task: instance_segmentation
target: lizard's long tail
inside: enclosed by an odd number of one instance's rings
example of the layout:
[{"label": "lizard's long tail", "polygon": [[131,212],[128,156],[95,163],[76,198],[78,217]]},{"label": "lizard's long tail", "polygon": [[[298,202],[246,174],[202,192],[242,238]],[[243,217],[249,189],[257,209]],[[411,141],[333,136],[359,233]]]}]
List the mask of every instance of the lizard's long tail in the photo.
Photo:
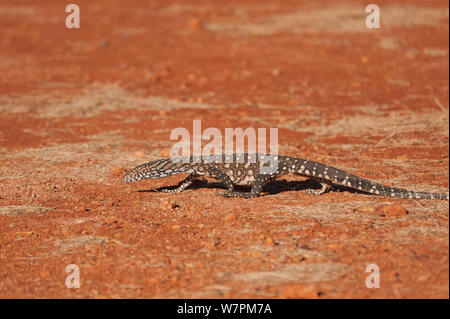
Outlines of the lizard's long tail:
[{"label": "lizard's long tail", "polygon": [[337,169],[339,171],[337,175],[340,176],[344,176],[344,178],[339,180],[335,183],[340,185],[347,186],[367,192],[375,195],[392,197],[399,198],[431,199],[445,200],[449,200],[449,193],[439,193],[421,192],[409,190],[401,188],[393,187],[374,182],[367,179],[356,176]]},{"label": "lizard's long tail", "polygon": [[420,192],[414,191],[409,190],[401,188],[391,187],[376,183],[372,183],[376,185],[376,189],[381,189],[380,194],[376,194],[376,195],[392,197],[401,198],[406,198],[427,199],[449,200],[449,194],[441,193]]}]

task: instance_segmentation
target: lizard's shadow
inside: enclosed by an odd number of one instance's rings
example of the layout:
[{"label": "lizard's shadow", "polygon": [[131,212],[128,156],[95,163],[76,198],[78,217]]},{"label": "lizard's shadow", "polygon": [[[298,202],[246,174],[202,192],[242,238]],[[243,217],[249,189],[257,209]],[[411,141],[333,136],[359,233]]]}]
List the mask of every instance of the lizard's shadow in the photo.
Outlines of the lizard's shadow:
[{"label": "lizard's shadow", "polygon": [[[293,191],[316,190],[321,190],[321,184],[313,179],[308,179],[301,181],[297,181],[275,180],[263,186],[263,193],[261,196],[275,195],[284,192]],[[191,185],[186,188],[186,190],[193,190],[205,188],[212,189],[227,189],[219,182],[209,182],[205,180],[195,180]],[[359,194],[369,194],[366,192],[339,185],[332,184],[330,191],[337,192],[347,192]],[[170,190],[175,189],[177,185],[174,186],[162,187],[156,189],[146,190],[140,190],[137,192],[159,192],[164,189]],[[250,191],[250,187],[236,185],[234,190],[241,191]]]},{"label": "lizard's shadow", "polygon": [[[321,189],[321,184],[317,181],[313,179],[308,179],[301,181],[295,181],[277,180],[267,184],[263,187],[263,191],[267,193],[264,195],[273,195],[284,192],[291,191],[319,190]],[[347,192],[359,194],[369,194],[365,192],[360,190],[359,190],[339,185],[333,184],[330,189],[330,192]]]}]

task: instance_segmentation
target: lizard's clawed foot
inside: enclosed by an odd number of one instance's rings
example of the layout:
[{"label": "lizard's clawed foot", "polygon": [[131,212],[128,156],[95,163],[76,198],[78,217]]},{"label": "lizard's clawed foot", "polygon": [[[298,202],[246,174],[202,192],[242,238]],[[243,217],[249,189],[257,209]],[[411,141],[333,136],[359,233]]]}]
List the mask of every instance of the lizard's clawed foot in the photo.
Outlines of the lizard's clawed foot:
[{"label": "lizard's clawed foot", "polygon": [[158,192],[169,193],[177,193],[181,191],[177,191],[177,189],[162,188],[160,189],[155,190]]},{"label": "lizard's clawed foot", "polygon": [[331,189],[331,185],[326,183],[321,183],[321,189],[319,190],[314,189],[310,189],[306,192],[309,194],[321,195],[327,193]]},{"label": "lizard's clawed foot", "polygon": [[258,196],[258,194],[256,194],[249,192],[226,192],[224,193],[215,193],[218,195],[226,198],[237,197],[249,198],[253,198]]},{"label": "lizard's clawed foot", "polygon": [[308,194],[321,195],[325,193],[326,192],[321,191],[323,190],[308,189],[307,192]]}]

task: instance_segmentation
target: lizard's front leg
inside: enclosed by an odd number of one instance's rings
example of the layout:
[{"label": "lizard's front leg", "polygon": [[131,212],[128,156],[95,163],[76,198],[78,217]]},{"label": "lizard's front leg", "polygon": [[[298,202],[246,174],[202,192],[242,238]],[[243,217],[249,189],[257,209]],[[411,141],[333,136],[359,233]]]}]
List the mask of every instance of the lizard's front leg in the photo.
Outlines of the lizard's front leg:
[{"label": "lizard's front leg", "polygon": [[208,171],[209,175],[210,176],[218,180],[227,187],[227,191],[224,193],[216,193],[217,195],[225,197],[233,197],[229,195],[231,194],[240,193],[234,191],[234,185],[229,176],[219,169],[211,167]]},{"label": "lizard's front leg", "polygon": [[187,177],[176,186],[177,187],[173,189],[169,188],[163,188],[156,190],[158,191],[168,193],[177,193],[181,192],[186,189],[189,185],[191,185],[194,180],[198,178],[198,176],[194,174],[191,174]]}]

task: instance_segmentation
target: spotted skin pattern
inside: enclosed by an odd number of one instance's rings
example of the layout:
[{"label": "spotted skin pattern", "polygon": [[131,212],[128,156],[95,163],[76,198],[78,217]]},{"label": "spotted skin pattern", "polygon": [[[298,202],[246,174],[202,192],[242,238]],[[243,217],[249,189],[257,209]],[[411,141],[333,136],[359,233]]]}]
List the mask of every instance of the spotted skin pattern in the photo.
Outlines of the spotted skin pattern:
[{"label": "spotted skin pattern", "polygon": [[[184,157],[160,159],[137,166],[126,174],[123,178],[123,182],[132,182],[147,179],[163,178],[172,175],[182,173],[191,174],[174,189],[162,189],[163,192],[177,193],[182,191],[190,185],[194,180],[204,176],[208,176],[218,180],[227,187],[227,192],[218,195],[226,197],[239,197],[250,198],[259,196],[264,185],[282,176],[290,173],[313,179],[321,184],[321,190],[312,190],[308,192],[320,195],[327,192],[333,184],[347,187],[378,196],[385,196],[399,198],[430,199],[449,200],[449,194],[439,193],[419,192],[383,185],[348,173],[337,168],[320,163],[299,158],[278,155],[252,154],[227,154],[204,157]],[[234,185],[252,186],[250,192],[235,191]],[[262,167],[272,171],[261,173]]]}]

